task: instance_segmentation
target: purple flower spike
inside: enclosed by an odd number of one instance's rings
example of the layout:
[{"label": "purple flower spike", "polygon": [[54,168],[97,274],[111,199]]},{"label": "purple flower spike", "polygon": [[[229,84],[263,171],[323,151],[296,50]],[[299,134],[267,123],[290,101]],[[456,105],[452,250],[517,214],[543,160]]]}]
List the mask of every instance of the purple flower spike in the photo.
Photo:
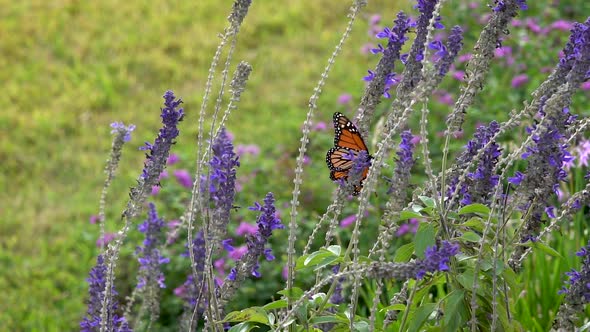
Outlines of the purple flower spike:
[{"label": "purple flower spike", "polygon": [[420,262],[418,271],[416,274],[417,279],[422,279],[426,274],[426,273],[438,271],[448,271],[449,269],[448,263],[450,262],[450,258],[454,256],[459,253],[459,244],[453,243],[446,241],[442,241],[442,245],[439,249],[437,246],[428,247],[425,252],[425,259]]},{"label": "purple flower spike", "polygon": [[573,305],[582,305],[582,309],[584,304],[590,303],[590,241],[587,246],[581,248],[576,254],[579,257],[583,259],[582,265],[580,271],[573,270],[565,274],[570,278],[566,283],[566,284],[559,293],[562,294],[566,294],[564,301]]},{"label": "purple flower spike", "polygon": [[111,133],[115,134],[119,134],[123,136],[123,140],[124,142],[128,142],[131,138],[131,133],[136,127],[136,126],[132,124],[128,126],[125,126],[124,123],[120,122],[113,122],[111,125],[112,128]]},{"label": "purple flower spike", "polygon": [[[87,282],[89,283],[89,294],[87,314],[80,323],[80,328],[82,332],[94,332],[99,331],[102,322],[101,315],[102,304],[104,299],[107,275],[107,268],[103,256],[99,254],[96,266],[91,269]],[[125,318],[117,314],[118,303],[113,297],[107,300],[107,314],[109,320],[106,324],[108,331],[123,332],[130,332],[133,331],[129,328]],[[112,297],[118,295],[113,286],[110,293]]]},{"label": "purple flower spike", "polygon": [[149,204],[148,218],[143,223],[138,226],[139,231],[145,234],[145,238],[142,246],[137,247],[136,252],[140,264],[139,271],[137,288],[142,288],[146,286],[151,287],[157,286],[160,288],[165,288],[164,280],[164,276],[161,270],[160,265],[169,263],[169,258],[163,257],[158,249],[164,242],[162,230],[165,226],[165,222],[158,217],[155,205],[152,203]]},{"label": "purple flower spike", "polygon": [[214,206],[214,215],[215,225],[213,232],[219,239],[224,238],[227,231],[227,223],[229,222],[230,214],[233,204],[236,187],[236,168],[240,166],[239,158],[234,151],[232,142],[224,128],[222,128],[212,144],[213,156],[210,162],[211,172],[209,185],[211,202]]}]

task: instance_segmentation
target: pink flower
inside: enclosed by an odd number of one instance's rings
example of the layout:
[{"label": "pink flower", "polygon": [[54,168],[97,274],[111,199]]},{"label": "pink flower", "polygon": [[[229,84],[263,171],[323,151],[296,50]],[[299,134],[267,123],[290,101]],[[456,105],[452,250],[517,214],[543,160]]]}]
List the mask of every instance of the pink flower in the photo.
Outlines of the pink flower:
[{"label": "pink flower", "polygon": [[473,56],[471,53],[467,53],[467,54],[460,55],[458,58],[458,61],[461,63],[469,61]]},{"label": "pink flower", "polygon": [[460,81],[464,81],[464,75],[465,75],[464,71],[455,71],[452,76],[455,79]]},{"label": "pink flower", "polygon": [[541,28],[538,24],[536,20],[537,19],[527,18],[526,21],[527,28],[532,31],[532,32],[537,34],[541,33],[542,29]]},{"label": "pink flower", "polygon": [[581,84],[581,89],[586,91],[590,90],[590,81],[586,81]]},{"label": "pink flower", "polygon": [[168,165],[172,165],[176,164],[179,160],[179,159],[178,155],[174,153],[170,153],[170,154],[167,159],[167,163]]},{"label": "pink flower", "polygon": [[187,290],[185,286],[183,285],[180,286],[174,289],[174,294],[178,297],[183,297],[187,292]]},{"label": "pink flower", "polygon": [[414,145],[415,145],[421,142],[421,136],[417,135],[413,135],[412,139],[409,141]]},{"label": "pink flower", "polygon": [[89,219],[89,223],[92,224],[96,224],[99,220],[99,216],[95,215],[91,215]]},{"label": "pink flower", "polygon": [[529,80],[527,75],[525,74],[519,74],[513,78],[511,82],[511,86],[514,88],[518,88],[526,84]]},{"label": "pink flower", "polygon": [[105,232],[104,237],[97,239],[96,244],[97,247],[100,247],[105,246],[117,237],[115,233],[106,233]]},{"label": "pink flower", "polygon": [[236,234],[240,236],[247,234],[255,235],[258,230],[258,227],[255,225],[250,224],[246,222],[241,222],[237,228],[236,230]]},{"label": "pink flower", "polygon": [[401,236],[410,233],[415,234],[418,228],[419,224],[419,220],[415,218],[411,218],[407,223],[400,225],[400,226],[396,232],[396,236]]},{"label": "pink flower", "polygon": [[378,14],[374,14],[370,16],[369,20],[369,24],[371,25],[375,25],[379,24],[381,20],[381,16]]},{"label": "pink flower", "polygon": [[590,140],[584,140],[579,143],[577,149],[579,160],[578,165],[581,166],[588,166],[588,162],[590,155]]},{"label": "pink flower", "polygon": [[442,90],[439,90],[435,92],[436,98],[437,96],[437,101],[443,104],[452,106],[453,104],[454,106],[454,101],[452,95],[447,92]]},{"label": "pink flower", "polygon": [[260,153],[260,147],[255,144],[253,144],[245,145],[240,144],[236,146],[236,153],[238,156],[242,156],[245,154],[249,154],[254,156],[258,156]]},{"label": "pink flower", "polygon": [[183,187],[188,188],[192,188],[193,181],[191,176],[187,170],[181,169],[183,170],[176,170],[174,171],[174,175],[176,179]]},{"label": "pink flower", "polygon": [[554,22],[550,25],[550,27],[551,29],[556,30],[563,31],[567,32],[571,30],[573,26],[572,22],[564,20],[558,20]]},{"label": "pink flower", "polygon": [[304,154],[303,160],[303,164],[305,165],[309,165],[311,162],[311,158],[309,156],[305,155]]},{"label": "pink flower", "polygon": [[325,122],[321,121],[319,121],[313,128],[314,130],[319,131],[325,131],[327,128],[327,124]]},{"label": "pink flower", "polygon": [[352,96],[349,94],[348,94],[344,93],[346,94],[341,94],[338,98],[338,103],[344,105],[350,103],[352,100]]},{"label": "pink flower", "polygon": [[244,245],[239,247],[234,248],[234,250],[229,253],[228,256],[232,259],[236,261],[240,259],[247,251],[248,250],[246,246]]},{"label": "pink flower", "polygon": [[151,195],[154,196],[156,195],[159,194],[161,187],[158,185],[154,185],[152,186]]},{"label": "pink flower", "polygon": [[169,177],[168,171],[167,170],[163,170],[160,174],[158,180],[165,179]]},{"label": "pink flower", "polygon": [[281,273],[284,280],[287,280],[288,276],[288,266],[284,266],[282,270],[282,273]]},{"label": "pink flower", "polygon": [[171,230],[173,230],[179,227],[181,224],[180,220],[171,220],[167,223],[167,227]]},{"label": "pink flower", "polygon": [[221,259],[217,259],[214,263],[214,266],[218,273],[218,274],[223,275],[225,275],[225,261],[223,258],[219,258]]},{"label": "pink flower", "polygon": [[356,220],[356,215],[353,214],[341,220],[340,225],[341,228],[345,228],[349,226],[355,222]]},{"label": "pink flower", "polygon": [[368,43],[361,46],[360,50],[361,54],[369,54],[371,50],[372,49],[376,46],[372,45],[374,44]]}]

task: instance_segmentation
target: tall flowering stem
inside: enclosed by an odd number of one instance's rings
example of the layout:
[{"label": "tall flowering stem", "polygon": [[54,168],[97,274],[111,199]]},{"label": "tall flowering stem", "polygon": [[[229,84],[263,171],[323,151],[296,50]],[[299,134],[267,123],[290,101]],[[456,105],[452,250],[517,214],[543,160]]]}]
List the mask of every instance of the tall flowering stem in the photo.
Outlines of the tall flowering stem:
[{"label": "tall flowering stem", "polygon": [[[110,125],[112,129],[110,134],[114,134],[110,155],[105,168],[105,172],[107,176],[105,180],[101,194],[99,206],[99,216],[100,232],[99,239],[104,239],[105,235],[105,228],[104,224],[105,220],[105,208],[107,191],[118,167],[122,152],[123,145],[131,139],[131,132],[135,129],[135,125],[130,125],[126,126],[121,122],[115,122]],[[101,244],[101,252],[104,252],[104,240]]]},{"label": "tall flowering stem", "polygon": [[148,217],[143,223],[138,226],[139,231],[145,235],[143,242],[143,246],[138,246],[136,252],[140,266],[139,270],[137,287],[143,296],[144,306],[150,309],[150,321],[155,321],[159,315],[159,303],[158,288],[166,288],[164,275],[161,270],[161,265],[169,263],[170,259],[163,256],[158,248],[164,244],[164,236],[161,229],[166,225],[164,221],[158,217],[155,205],[151,202],[149,205]]},{"label": "tall flowering stem", "polygon": [[[101,309],[105,294],[104,290],[106,286],[107,274],[107,268],[102,254],[98,256],[96,266],[91,269],[89,277],[87,281],[89,284],[89,294],[87,314],[80,323],[81,332],[96,332],[100,331],[102,325],[106,326],[108,331],[121,332],[132,332],[125,318],[117,314],[117,310],[118,306],[117,301],[111,300],[106,310],[106,318],[102,318]],[[111,296],[117,295],[113,285],[110,292]]]},{"label": "tall flowering stem", "polygon": [[[386,27],[375,36],[378,38],[387,40],[387,44],[384,48],[380,43],[377,48],[371,51],[374,53],[382,53],[382,56],[374,72],[370,70],[368,75],[363,79],[368,82],[359,107],[359,111],[366,117],[371,119],[376,107],[380,102],[382,95],[388,98],[390,97],[389,89],[393,84],[397,82],[394,71],[395,65],[395,61],[399,59],[401,48],[408,39],[406,35],[409,30],[411,22],[407,15],[402,12],[399,12],[392,28]],[[368,120],[366,126],[363,121],[358,123],[361,133],[365,133],[368,129]]]},{"label": "tall flowering stem", "polygon": [[273,194],[269,192],[264,199],[264,206],[257,203],[249,209],[256,211],[260,211],[261,213],[257,221],[258,231],[253,235],[247,235],[247,251],[239,260],[229,273],[219,291],[218,305],[222,311],[225,304],[232,298],[240,284],[244,281],[247,276],[252,275],[256,277],[261,277],[258,271],[259,265],[258,261],[260,256],[264,256],[267,261],[275,260],[270,248],[265,248],[274,230],[284,228],[276,214],[276,210],[274,204],[275,202]]},{"label": "tall flowering stem", "polygon": [[[199,231],[195,236],[192,243],[189,247],[189,249],[181,255],[189,258],[191,250],[194,258],[194,268],[190,271],[197,271],[197,274],[191,273],[189,274],[186,280],[176,293],[185,300],[185,307],[182,322],[188,328],[192,321],[198,320],[198,316],[202,314],[208,302],[207,289],[204,278],[206,255],[207,250],[204,235],[202,231]],[[193,317],[196,311],[197,317]]]},{"label": "tall flowering stem", "polygon": [[164,169],[169,153],[171,147],[179,133],[178,124],[184,118],[184,113],[182,108],[178,108],[182,102],[179,98],[177,101],[172,91],[167,91],[164,95],[164,108],[161,109],[161,115],[163,126],[155,140],[154,144],[146,142],[146,144],[142,149],[147,151],[143,171],[137,181],[138,185],[130,190],[130,198],[122,215],[125,220],[125,225],[118,233],[115,241],[111,242],[105,256],[108,260],[107,269],[107,277],[101,315],[101,332],[106,331],[107,327],[105,322],[108,316],[108,308],[112,300],[112,296],[111,292],[114,281],[114,271],[119,254],[120,249],[130,227],[131,221],[140,211],[143,206],[147,196],[151,191],[153,186],[158,184],[160,174]]},{"label": "tall flowering stem", "polygon": [[213,155],[209,163],[210,167],[209,188],[211,203],[213,207],[211,215],[211,222],[209,235],[215,240],[214,246],[216,246],[220,240],[226,237],[228,224],[231,210],[233,206],[235,192],[236,168],[240,166],[239,159],[234,151],[232,142],[227,134],[225,128],[221,128],[220,132],[213,142],[212,147]]}]

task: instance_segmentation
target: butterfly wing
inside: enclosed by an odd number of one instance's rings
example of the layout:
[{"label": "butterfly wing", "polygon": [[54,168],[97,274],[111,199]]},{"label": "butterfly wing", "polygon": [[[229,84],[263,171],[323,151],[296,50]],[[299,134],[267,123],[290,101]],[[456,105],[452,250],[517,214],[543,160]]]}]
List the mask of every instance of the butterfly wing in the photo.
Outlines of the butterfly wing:
[{"label": "butterfly wing", "polygon": [[352,167],[354,158],[358,155],[358,151],[352,150],[347,148],[337,147],[333,147],[327,152],[326,157],[326,162],[330,170],[334,170],[341,171],[350,169]]},{"label": "butterfly wing", "polygon": [[340,113],[336,112],[333,117],[334,124],[335,130],[335,134],[334,145],[337,147],[342,147],[351,149],[359,151],[369,151],[364,141],[357,128],[347,117]]}]

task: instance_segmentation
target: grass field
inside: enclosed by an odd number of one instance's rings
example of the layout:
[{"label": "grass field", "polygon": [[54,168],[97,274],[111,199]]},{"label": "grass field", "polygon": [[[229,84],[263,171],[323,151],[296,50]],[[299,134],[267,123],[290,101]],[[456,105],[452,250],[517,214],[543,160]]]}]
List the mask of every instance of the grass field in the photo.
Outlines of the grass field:
[{"label": "grass field", "polygon": [[[47,2],[32,0],[1,5],[0,13],[0,80],[4,85],[0,97],[0,201],[0,331],[74,331],[84,313],[88,272],[95,262],[97,227],[88,222],[89,217],[97,213],[105,162],[110,146],[110,123],[116,121],[135,124],[137,128],[125,150],[118,176],[111,188],[107,213],[113,231],[128,193],[141,169],[144,155],[138,148],[153,139],[159,127],[161,97],[168,88],[183,99],[186,116],[180,127],[182,133],[175,148],[189,166],[193,163],[198,115],[211,58],[219,41],[217,35],[223,31],[232,1],[79,2],[62,0]],[[309,98],[330,54],[345,28],[349,2],[324,0],[312,1],[281,1],[255,0],[240,33],[234,60],[248,61],[254,68],[239,107],[227,125],[237,144],[258,144],[269,163],[280,159],[284,150],[296,151]],[[319,120],[330,122],[339,94],[350,93],[357,99],[365,88],[362,78],[375,63],[375,58],[359,51],[372,37],[367,34],[369,16],[379,12],[387,25],[399,9],[410,9],[414,2],[377,0],[369,2],[328,79],[328,88],[319,100]],[[290,193],[292,177],[269,173],[274,192]],[[264,178],[260,187],[252,188],[251,200],[259,200],[266,192]],[[323,172],[319,186],[329,183],[321,158],[312,167]],[[584,20],[583,13],[569,13],[570,18]],[[261,165],[246,164],[246,169],[255,169]],[[503,100],[499,103],[517,103],[513,100]],[[327,191],[323,199],[330,199]]]}]

